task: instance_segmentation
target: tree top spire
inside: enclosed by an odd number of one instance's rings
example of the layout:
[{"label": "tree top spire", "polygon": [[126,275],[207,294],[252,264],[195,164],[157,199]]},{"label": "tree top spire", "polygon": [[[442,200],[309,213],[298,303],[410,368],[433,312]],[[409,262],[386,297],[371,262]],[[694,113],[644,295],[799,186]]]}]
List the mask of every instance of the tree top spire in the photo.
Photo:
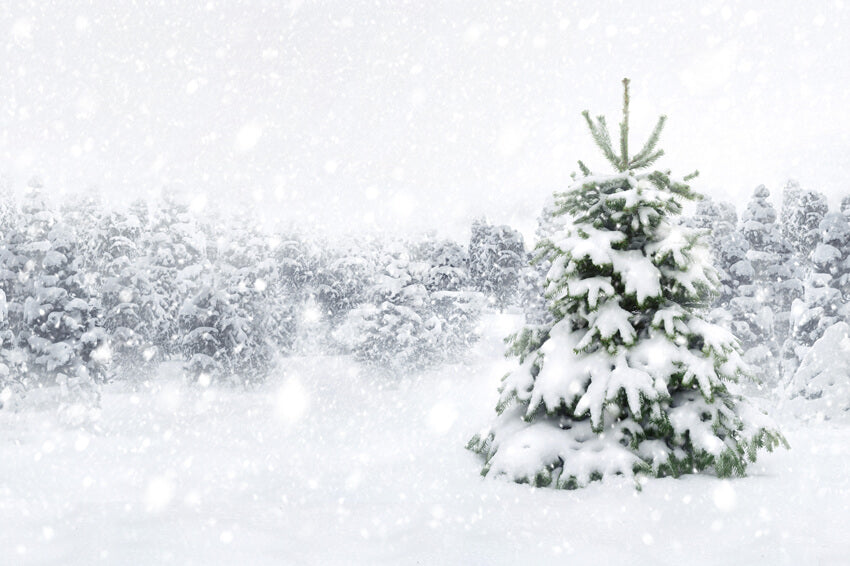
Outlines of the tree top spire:
[{"label": "tree top spire", "polygon": [[[582,112],[595,142],[606,158],[618,172],[625,172],[630,170],[646,168],[656,162],[665,152],[656,148],[666,120],[665,114],[660,116],[652,133],[640,151],[633,156],[629,156],[629,112],[630,95],[629,91],[630,79],[624,77],[622,81],[624,90],[623,99],[623,117],[620,125],[619,156],[615,153],[605,117],[600,115],[595,120],[591,118],[588,109]],[[581,167],[584,172],[587,168],[580,162]]]}]

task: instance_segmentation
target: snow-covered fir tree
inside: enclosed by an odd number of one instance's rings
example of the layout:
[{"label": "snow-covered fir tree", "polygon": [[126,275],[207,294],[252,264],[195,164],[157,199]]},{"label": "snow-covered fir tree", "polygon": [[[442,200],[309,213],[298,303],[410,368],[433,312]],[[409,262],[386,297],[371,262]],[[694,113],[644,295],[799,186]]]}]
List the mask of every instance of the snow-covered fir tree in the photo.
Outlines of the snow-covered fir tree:
[{"label": "snow-covered fir tree", "polygon": [[364,300],[365,294],[374,282],[375,274],[379,271],[380,253],[373,244],[366,243],[362,246],[347,247],[342,249],[328,248],[319,251],[319,256],[313,261],[314,273],[310,281],[311,292],[322,309],[324,314],[332,320],[339,320]]},{"label": "snow-covered fir tree", "polygon": [[89,270],[83,268],[76,259],[77,236],[72,227],[62,222],[57,212],[47,204],[40,183],[34,182],[28,187],[21,209],[23,216],[20,234],[13,238],[16,258],[14,266],[19,284],[15,291],[22,306],[15,336],[27,348],[29,376],[44,384],[59,384],[64,404],[61,409],[65,416],[75,422],[91,418],[99,405],[99,385],[105,378],[111,356],[106,333],[102,327],[98,298],[94,293]]},{"label": "snow-covered fir tree", "polygon": [[408,251],[399,243],[388,250],[376,282],[369,292],[365,303],[349,312],[344,323],[334,333],[335,338],[354,354],[355,358],[368,362],[396,373],[418,369],[429,366],[437,354],[440,320],[430,309],[428,291],[421,282],[415,279]]},{"label": "snow-covered fir tree", "polygon": [[537,220],[537,227],[535,233],[537,245],[529,255],[528,265],[523,269],[523,275],[521,285],[521,303],[527,324],[546,324],[552,321],[551,313],[547,307],[544,294],[546,277],[551,264],[544,254],[540,255],[538,246],[561,228],[563,217],[557,214],[557,206],[553,195],[547,199]]},{"label": "snow-covered fir tree", "polygon": [[188,206],[177,198],[169,196],[155,203],[155,208],[147,210],[148,222],[142,241],[144,257],[141,267],[146,270],[153,285],[152,291],[146,299],[147,306],[154,315],[153,342],[162,358],[167,359],[178,353],[182,347],[179,334],[179,313],[185,301],[198,291],[199,272],[206,256],[206,238],[190,212]]},{"label": "snow-covered fir tree", "polygon": [[308,252],[305,258],[309,267],[306,285],[306,299],[297,321],[304,332],[299,332],[300,338],[320,350],[339,353],[349,348],[333,336],[338,328],[347,323],[350,313],[374,296],[374,289],[381,267],[379,267],[383,253],[378,242],[370,240],[348,242],[343,245],[304,246]]},{"label": "snow-covered fir tree", "polygon": [[795,371],[797,365],[805,356],[808,349],[823,335],[826,329],[848,316],[843,298],[843,287],[848,281],[848,243],[850,243],[850,224],[842,213],[828,213],[823,217],[816,232],[818,240],[809,257],[810,270],[808,274],[803,297],[794,301],[791,311],[791,330],[788,343],[786,346],[787,354],[786,374]]},{"label": "snow-covered fir tree", "polygon": [[[437,276],[445,273],[444,266],[433,266],[426,262],[412,261],[410,251],[402,243],[393,243],[386,251],[375,283],[368,291],[365,302],[348,313],[344,322],[334,332],[334,337],[358,359],[396,374],[421,369],[458,358],[477,337],[475,330],[483,299],[465,289],[451,290],[453,279]],[[445,290],[433,285],[446,285]]]},{"label": "snow-covered fir tree", "polygon": [[225,248],[221,250],[217,261],[221,284],[225,287],[232,312],[229,319],[225,319],[221,334],[225,342],[227,372],[240,377],[245,383],[257,383],[264,380],[272,366],[276,351],[290,351],[293,337],[284,331],[284,324],[294,316],[295,305],[291,297],[287,296],[280,284],[276,263],[272,255],[269,238],[263,233],[244,225],[238,225],[239,229],[233,230]]},{"label": "snow-covered fir tree", "polygon": [[16,342],[14,334],[10,328],[8,313],[8,306],[4,290],[0,289],[0,409],[12,404],[24,391],[23,381],[26,370],[26,358]]},{"label": "snow-covered fir tree", "polygon": [[197,265],[196,290],[184,301],[179,314],[181,345],[185,370],[190,379],[205,384],[222,381],[247,385],[262,382],[272,367],[276,348],[274,341],[277,329],[278,304],[288,306],[278,294],[279,284],[268,238],[252,228],[237,224],[241,227],[223,230],[214,249],[207,251],[207,259]]},{"label": "snow-covered fir tree", "polygon": [[726,202],[717,202],[707,197],[697,203],[694,215],[684,221],[686,225],[702,231],[704,240],[707,244],[718,276],[718,284],[712,305],[721,311],[728,309],[730,300],[737,295],[739,286],[751,284],[755,272],[746,256],[750,245],[741,232],[737,230],[737,213],[733,204]]},{"label": "snow-covered fir tree", "polygon": [[850,297],[850,218],[839,212],[832,212],[825,215],[819,226],[820,239],[810,259],[816,272],[829,274],[831,278],[828,284],[839,291],[839,296],[835,302],[839,316],[846,318],[846,314],[841,312],[843,305]]},{"label": "snow-covered fir tree", "polygon": [[438,340],[442,361],[459,359],[479,337],[477,326],[485,300],[482,294],[472,290],[468,267],[468,259],[466,249],[451,240],[437,240],[429,239],[418,246],[418,250],[414,255],[418,261],[415,270],[429,294],[429,300],[431,308],[441,321],[440,332]]},{"label": "snow-covered fir tree", "polygon": [[503,311],[506,307],[516,304],[518,300],[523,269],[527,266],[527,257],[522,236],[519,232],[506,225],[494,226],[483,220],[475,220],[472,225],[469,247],[469,270],[472,281],[476,289],[484,294],[496,308]]},{"label": "snow-covered fir tree", "polygon": [[827,328],[822,335],[804,355],[799,367],[789,380],[786,392],[792,413],[805,420],[850,420],[850,327],[846,322],[842,321]]},{"label": "snow-covered fir tree", "polygon": [[154,286],[144,265],[141,246],[143,227],[138,217],[131,212],[113,211],[104,218],[102,229],[105,243],[99,251],[100,263],[99,267],[102,291],[103,326],[109,336],[113,361],[112,366],[113,375],[117,378],[145,379],[151,376],[161,360],[159,349],[154,345],[156,322],[164,314],[157,311],[158,303],[154,294]]},{"label": "snow-covered fir tree", "polygon": [[411,253],[413,260],[421,263],[424,271],[423,278],[423,283],[429,291],[457,291],[467,288],[470,284],[469,263],[467,250],[457,243],[450,240],[440,240],[430,236],[415,246]]},{"label": "snow-covered fir tree", "polygon": [[800,287],[800,282],[794,276],[792,265],[792,250],[783,237],[777,222],[777,213],[769,200],[770,192],[763,184],[754,189],[752,198],[742,216],[741,229],[749,245],[746,255],[747,260],[752,267],[751,283],[738,285],[737,295],[730,300],[729,308],[732,316],[734,330],[745,352],[744,358],[751,366],[756,376],[773,385],[779,380],[780,350],[789,327],[790,297],[794,289]]},{"label": "snow-covered fir tree", "polygon": [[545,328],[527,327],[512,338],[510,352],[519,358],[519,367],[504,377],[495,423],[470,441],[469,447],[487,459],[482,474],[536,484],[571,489],[611,475],[677,475],[710,469],[719,476],[742,475],[761,447],[770,450],[785,441],[769,420],[727,387],[743,373],[736,338],[726,331],[705,321],[702,314],[716,279],[695,231],[671,222],[681,211],[681,201],[697,198],[686,182],[660,170],[642,173],[664,153],[655,148],[665,120],[662,116],[643,149],[630,156],[628,144],[628,80],[624,80],[624,118],[620,125],[619,151],[612,146],[604,116],[594,120],[584,113],[594,139],[617,174],[595,176],[580,162],[584,177],[558,198],[559,212],[573,221],[544,244],[551,263],[546,294],[555,322]]},{"label": "snow-covered fir tree", "polygon": [[850,196],[844,196],[841,201],[840,206],[840,211],[846,218],[850,219]]},{"label": "snow-covered fir tree", "polygon": [[783,200],[781,216],[781,229],[786,241],[790,243],[798,257],[803,260],[809,256],[819,241],[818,226],[828,211],[827,199],[822,193],[803,189],[795,180],[789,180],[783,192]]}]

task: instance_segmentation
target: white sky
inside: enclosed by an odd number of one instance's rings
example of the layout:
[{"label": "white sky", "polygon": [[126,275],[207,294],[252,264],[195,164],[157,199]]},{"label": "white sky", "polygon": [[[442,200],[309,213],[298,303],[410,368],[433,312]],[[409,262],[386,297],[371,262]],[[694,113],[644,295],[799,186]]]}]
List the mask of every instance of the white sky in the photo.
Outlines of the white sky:
[{"label": "white sky", "polygon": [[642,142],[660,112],[670,116],[662,145],[668,154],[660,164],[682,175],[699,168],[698,190],[743,203],[757,184],[764,183],[777,194],[789,175],[837,200],[850,186],[850,6],[840,2],[773,1],[760,3],[686,2],[478,2],[434,0],[415,2],[123,2],[114,0],[81,3],[32,1],[0,3],[0,170],[19,186],[35,173],[55,192],[97,189],[118,199],[174,188],[213,202],[255,201],[264,215],[322,231],[385,229],[433,230],[462,237],[472,217],[481,215],[530,230],[545,196],[567,186],[577,158],[604,169],[579,114],[584,108],[618,122],[622,76],[633,78],[633,147]]}]

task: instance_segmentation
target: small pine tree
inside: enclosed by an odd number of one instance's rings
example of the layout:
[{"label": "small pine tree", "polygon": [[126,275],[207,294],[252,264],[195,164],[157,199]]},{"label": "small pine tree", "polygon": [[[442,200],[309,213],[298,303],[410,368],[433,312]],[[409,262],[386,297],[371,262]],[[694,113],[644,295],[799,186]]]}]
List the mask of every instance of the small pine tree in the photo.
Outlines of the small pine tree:
[{"label": "small pine tree", "polygon": [[640,172],[664,154],[656,148],[665,120],[662,116],[642,151],[631,157],[628,146],[629,90],[626,78],[619,152],[613,149],[604,116],[594,121],[584,113],[593,138],[618,173],[608,176],[595,176],[579,161],[584,177],[558,199],[559,213],[570,217],[573,223],[541,244],[542,253],[551,261],[546,294],[555,321],[547,327],[528,327],[511,338],[509,352],[519,358],[520,366],[504,377],[494,425],[471,440],[468,447],[486,457],[483,474],[525,483],[571,489],[610,475],[677,475],[711,469],[719,476],[744,475],[748,461],[754,461],[759,447],[770,450],[786,441],[766,418],[726,387],[743,373],[737,342],[730,333],[705,321],[700,313],[716,280],[695,232],[670,220],[682,210],[681,200],[698,198],[684,180],[674,180],[667,171]]}]

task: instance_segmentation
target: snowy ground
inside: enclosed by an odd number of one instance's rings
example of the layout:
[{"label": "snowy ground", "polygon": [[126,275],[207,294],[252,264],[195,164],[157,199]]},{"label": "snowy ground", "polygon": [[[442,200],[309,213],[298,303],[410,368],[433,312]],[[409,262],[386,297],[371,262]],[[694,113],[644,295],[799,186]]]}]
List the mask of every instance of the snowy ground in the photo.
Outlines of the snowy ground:
[{"label": "snowy ground", "polygon": [[479,478],[480,462],[463,444],[491,418],[498,380],[506,367],[499,338],[511,321],[495,318],[469,367],[451,367],[424,376],[393,381],[373,376],[339,357],[290,359],[284,370],[259,391],[249,393],[213,388],[202,391],[184,386],[175,372],[166,372],[152,387],[133,392],[125,386],[111,386],[104,392],[102,417],[97,427],[84,429],[63,427],[50,404],[25,406],[18,412],[0,411],[0,563],[5,564],[401,564],[535,564],[554,559],[603,564],[848,564],[850,543],[845,530],[850,519],[850,427],[823,423],[807,427],[788,421],[783,427],[793,449],[762,457],[747,479],[725,481],[703,476],[651,481],[639,494],[627,483],[610,482],[571,492],[541,490]]}]

